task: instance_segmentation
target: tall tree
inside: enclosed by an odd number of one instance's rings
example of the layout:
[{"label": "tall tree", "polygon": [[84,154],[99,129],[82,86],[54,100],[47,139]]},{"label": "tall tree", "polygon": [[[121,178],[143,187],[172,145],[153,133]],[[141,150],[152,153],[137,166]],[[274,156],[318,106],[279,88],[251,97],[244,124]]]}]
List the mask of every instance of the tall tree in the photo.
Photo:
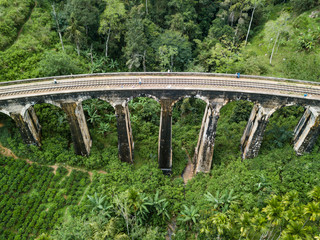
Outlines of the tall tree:
[{"label": "tall tree", "polygon": [[55,9],[55,6],[54,1],[51,6],[52,6],[52,12],[56,25],[57,30],[60,40],[63,52],[64,50],[65,52],[63,40],[62,38],[62,35],[59,22],[58,16]]},{"label": "tall tree", "polygon": [[130,12],[130,16],[126,23],[127,33],[126,31],[125,39],[126,45],[124,49],[124,52],[127,59],[127,65],[130,71],[133,67],[137,69],[141,66],[142,61],[143,71],[146,71],[146,63],[147,43],[147,39],[145,33],[143,16],[144,12],[142,9],[144,5],[140,5],[132,8]]},{"label": "tall tree", "polygon": [[88,36],[93,37],[97,30],[98,30],[99,22],[99,10],[98,6],[100,5],[101,0],[68,0],[67,3],[66,10],[70,17],[73,13],[73,16],[77,21],[79,25],[80,26],[84,27],[86,36]]},{"label": "tall tree", "polygon": [[245,45],[247,45],[247,39],[248,41],[249,34],[251,27],[252,22],[254,14],[255,11],[258,6],[263,4],[264,0],[251,0],[250,3],[251,1],[253,8],[252,6],[252,11],[250,21],[248,28],[248,29],[245,41]]},{"label": "tall tree", "polygon": [[[105,56],[108,57],[108,49],[111,32],[112,31],[119,33],[121,31],[121,21],[125,15],[126,11],[124,4],[119,0],[104,0],[105,3],[106,1],[106,7],[104,11],[101,15],[100,18],[100,22],[99,33],[105,36],[106,36],[105,43]],[[119,34],[117,36],[118,40],[119,38]]]},{"label": "tall tree", "polygon": [[264,37],[267,39],[268,42],[268,39],[274,40],[272,51],[270,57],[269,63],[272,64],[272,60],[275,52],[275,48],[280,38],[282,33],[289,32],[290,29],[288,25],[287,24],[287,20],[288,20],[290,16],[289,13],[285,12],[283,13],[282,13],[278,19],[274,21],[269,21],[266,25],[266,30],[268,34]]},{"label": "tall tree", "polygon": [[77,21],[73,15],[72,13],[71,18],[70,24],[66,29],[66,35],[69,39],[75,43],[77,47],[77,52],[79,56],[80,54],[80,45],[83,39],[83,35],[84,29],[83,27],[79,25]]},{"label": "tall tree", "polygon": [[152,44],[155,52],[157,52],[157,56],[160,63],[163,59],[163,54],[165,50],[167,56],[169,56],[170,61],[170,68],[173,68],[173,70],[183,71],[186,66],[191,60],[191,44],[188,40],[188,37],[184,35],[177,31],[167,30],[158,37]]}]

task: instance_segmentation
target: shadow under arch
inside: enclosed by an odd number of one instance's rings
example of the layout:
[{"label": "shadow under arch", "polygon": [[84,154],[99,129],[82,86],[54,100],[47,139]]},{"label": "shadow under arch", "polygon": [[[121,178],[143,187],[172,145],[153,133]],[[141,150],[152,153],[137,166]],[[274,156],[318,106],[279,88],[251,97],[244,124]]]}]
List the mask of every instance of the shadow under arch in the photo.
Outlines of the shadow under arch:
[{"label": "shadow under arch", "polygon": [[303,115],[305,110],[303,106],[294,104],[289,104],[282,106],[273,113],[270,118],[267,126],[265,132],[263,140],[261,146],[260,153],[265,154],[271,150],[275,148],[282,148],[286,145],[292,144],[294,130]]},{"label": "shadow under arch", "polygon": [[[92,141],[91,155],[98,155],[102,157],[102,161],[106,165],[110,157],[117,158],[118,156],[118,141],[117,124],[114,106],[110,102],[103,98],[92,98],[82,101],[83,109]],[[102,165],[98,167],[103,167]]]},{"label": "shadow under arch", "polygon": [[[12,142],[16,144],[18,147],[19,143],[23,143],[23,140],[20,132],[16,124],[12,118],[10,117],[9,113],[2,111],[0,111],[0,144],[5,147],[12,147],[10,146],[10,142],[12,143]],[[15,141],[10,141],[12,140],[14,140]]]},{"label": "shadow under arch", "polygon": [[217,128],[215,142],[213,158],[212,162],[212,166],[223,163],[227,163],[241,157],[241,152],[240,148],[241,138],[243,134],[250,116],[252,110],[254,105],[251,101],[245,100],[234,100],[229,102],[222,107],[220,111],[220,116],[217,124]]},{"label": "shadow under arch", "polygon": [[157,164],[158,158],[158,141],[159,133],[160,117],[161,107],[158,98],[151,95],[139,94],[128,99],[128,105],[130,116],[132,131],[134,146],[134,162],[135,167],[138,167],[145,163],[153,162]]}]

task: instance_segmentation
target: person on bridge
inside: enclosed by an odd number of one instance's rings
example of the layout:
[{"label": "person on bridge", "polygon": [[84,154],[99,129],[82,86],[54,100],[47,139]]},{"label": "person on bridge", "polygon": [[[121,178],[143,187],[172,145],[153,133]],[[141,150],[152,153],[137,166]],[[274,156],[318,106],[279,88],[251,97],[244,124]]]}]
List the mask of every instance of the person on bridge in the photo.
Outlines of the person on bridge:
[{"label": "person on bridge", "polygon": [[55,78],[53,82],[55,83],[53,84],[57,84],[57,80]]},{"label": "person on bridge", "polygon": [[141,87],[142,82],[141,78],[139,78],[139,84]]},{"label": "person on bridge", "polygon": [[238,71],[236,74],[237,78],[240,78],[240,73]]}]

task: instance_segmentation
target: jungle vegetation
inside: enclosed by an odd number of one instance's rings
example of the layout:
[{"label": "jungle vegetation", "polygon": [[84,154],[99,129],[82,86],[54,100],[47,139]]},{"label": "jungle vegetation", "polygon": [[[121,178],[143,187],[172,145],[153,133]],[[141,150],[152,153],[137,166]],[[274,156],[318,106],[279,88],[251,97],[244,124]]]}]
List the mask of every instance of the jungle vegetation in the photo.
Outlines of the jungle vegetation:
[{"label": "jungle vegetation", "polygon": [[[297,157],[292,147],[293,130],[305,110],[300,106],[284,107],[275,112],[269,121],[258,158],[241,161],[240,140],[252,108],[252,103],[241,101],[230,102],[221,109],[216,138],[212,170],[207,174],[198,174],[185,184],[181,176],[185,168],[192,160],[206,103],[199,99],[185,98],[175,104],[173,112],[173,174],[165,177],[157,166],[157,154],[160,106],[154,99],[140,97],[129,101],[129,107],[135,145],[134,164],[130,165],[118,160],[116,120],[113,107],[109,103],[95,99],[82,102],[93,143],[90,157],[74,155],[68,120],[62,110],[49,104],[38,104],[34,106],[42,128],[42,147],[24,145],[15,123],[7,116],[0,113],[0,145],[12,151],[17,157],[0,156],[0,239],[141,239],[145,240],[164,239],[169,233],[172,239],[320,239],[320,143],[318,139],[312,153]],[[318,0],[134,0],[0,0],[0,81],[67,74],[135,71],[174,71],[240,73],[319,81],[320,15]]]}]

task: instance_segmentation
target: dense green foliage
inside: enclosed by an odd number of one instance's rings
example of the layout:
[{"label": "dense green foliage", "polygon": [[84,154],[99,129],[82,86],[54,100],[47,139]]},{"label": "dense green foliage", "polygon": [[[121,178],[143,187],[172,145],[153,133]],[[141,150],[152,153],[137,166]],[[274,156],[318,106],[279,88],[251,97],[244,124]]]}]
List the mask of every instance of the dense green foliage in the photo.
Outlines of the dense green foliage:
[{"label": "dense green foliage", "polygon": [[38,234],[45,233],[61,221],[66,213],[69,206],[78,204],[84,192],[85,187],[90,183],[89,175],[79,171],[74,170],[67,176],[68,171],[64,168],[60,166],[53,174],[53,169],[47,166],[40,166],[36,164],[29,164],[22,160],[15,160],[11,158],[6,158],[0,157],[0,172],[1,196],[0,233],[1,239],[26,239],[37,236]]},{"label": "dense green foliage", "polygon": [[[114,109],[109,103],[96,99],[83,101],[83,107],[92,139],[92,149],[89,157],[74,155],[69,123],[63,110],[48,104],[36,104],[34,107],[42,128],[42,144],[40,148],[24,144],[14,122],[7,116],[0,114],[0,143],[14,152],[19,159],[0,157],[0,239],[35,239],[165,239],[169,227],[172,239],[320,239],[320,144],[319,139],[312,153],[297,157],[292,148],[293,130],[305,110],[298,106],[285,107],[276,111],[270,119],[258,157],[244,161],[241,160],[240,140],[253,105],[243,100],[228,103],[221,110],[216,133],[212,171],[207,174],[198,174],[185,185],[180,175],[192,161],[206,104],[202,100],[194,98],[182,99],[174,105],[172,114],[173,172],[171,176],[164,176],[157,166],[157,158],[160,106],[153,98],[140,97],[128,101],[134,142],[134,164],[121,163],[118,158],[117,124]],[[0,81],[56,75],[103,72],[128,71],[196,71],[266,75],[320,81],[319,60],[320,38],[318,0],[242,0],[238,1],[180,0],[134,0],[24,0],[18,1],[0,0]]]},{"label": "dense green foliage", "polygon": [[[239,144],[241,135],[249,116],[252,105],[243,101],[232,102],[222,108],[217,131],[213,168],[210,174],[199,174],[185,185],[180,178],[176,178],[182,171],[193,154],[205,104],[202,100],[187,98],[176,103],[173,113],[173,178],[164,176],[157,166],[157,137],[159,122],[159,104],[154,100],[146,98],[136,98],[129,103],[135,143],[135,165],[129,165],[118,160],[117,155],[116,124],[113,109],[109,104],[100,100],[88,100],[83,103],[93,142],[92,152],[89,158],[73,155],[70,133],[66,118],[62,111],[50,105],[36,105],[35,108],[42,127],[43,145],[41,149],[21,143],[19,133],[10,119],[1,114],[1,122],[6,125],[0,129],[1,143],[12,149],[19,155],[44,165],[36,168],[45,169],[53,179],[58,178],[60,170],[67,171],[61,166],[55,176],[48,165],[56,163],[74,165],[82,168],[97,169],[93,174],[90,185],[87,176],[78,190],[65,190],[66,184],[59,181],[64,177],[59,177],[58,186],[51,183],[44,185],[45,191],[61,192],[69,197],[64,203],[56,207],[61,214],[41,228],[35,228],[32,233],[37,235],[44,232],[43,238],[50,236],[54,239],[86,239],[90,238],[103,239],[129,238],[140,239],[164,239],[168,222],[174,221],[177,225],[173,239],[193,239],[196,234],[200,240],[217,237],[229,239],[248,238],[258,239],[262,236],[276,237],[281,235],[281,239],[298,239],[296,234],[303,238],[319,235],[319,201],[314,197],[308,197],[309,192],[320,183],[319,174],[320,168],[318,143],[312,154],[297,157],[290,144],[293,129],[302,113],[302,109],[298,107],[286,107],[277,111],[270,120],[260,154],[257,158],[241,162],[240,157]],[[30,186],[23,184],[25,191],[7,190],[6,184],[0,185],[9,196],[26,197],[38,190],[30,179]],[[29,165],[22,160],[2,159],[4,170],[12,164],[14,170],[19,163],[25,170],[38,164]],[[24,170],[13,171],[1,173],[2,179],[13,178],[29,180]],[[50,206],[50,201],[45,194],[41,199],[39,211],[40,216],[47,214],[43,206]],[[13,232],[4,227],[2,235],[9,239]],[[18,233],[27,237],[28,226]],[[14,222],[10,230],[19,228],[19,222]],[[19,208],[14,205],[8,214]],[[81,204],[75,204],[81,196]],[[7,218],[4,211],[3,216],[5,223]],[[33,177],[41,178],[42,173]],[[82,177],[83,173],[75,171]]]},{"label": "dense green foliage", "polygon": [[144,0],[131,1],[113,0],[69,0],[65,1],[53,0],[32,0],[14,1],[0,0],[0,71],[1,81],[44,76],[117,71],[195,71],[231,73],[239,72],[249,74],[277,76],[318,81],[320,74],[318,66],[320,43],[318,0],[292,0],[288,1],[258,0],[247,0],[235,1],[223,0],[215,1],[201,0],[197,1],[163,0],[152,1]]}]

